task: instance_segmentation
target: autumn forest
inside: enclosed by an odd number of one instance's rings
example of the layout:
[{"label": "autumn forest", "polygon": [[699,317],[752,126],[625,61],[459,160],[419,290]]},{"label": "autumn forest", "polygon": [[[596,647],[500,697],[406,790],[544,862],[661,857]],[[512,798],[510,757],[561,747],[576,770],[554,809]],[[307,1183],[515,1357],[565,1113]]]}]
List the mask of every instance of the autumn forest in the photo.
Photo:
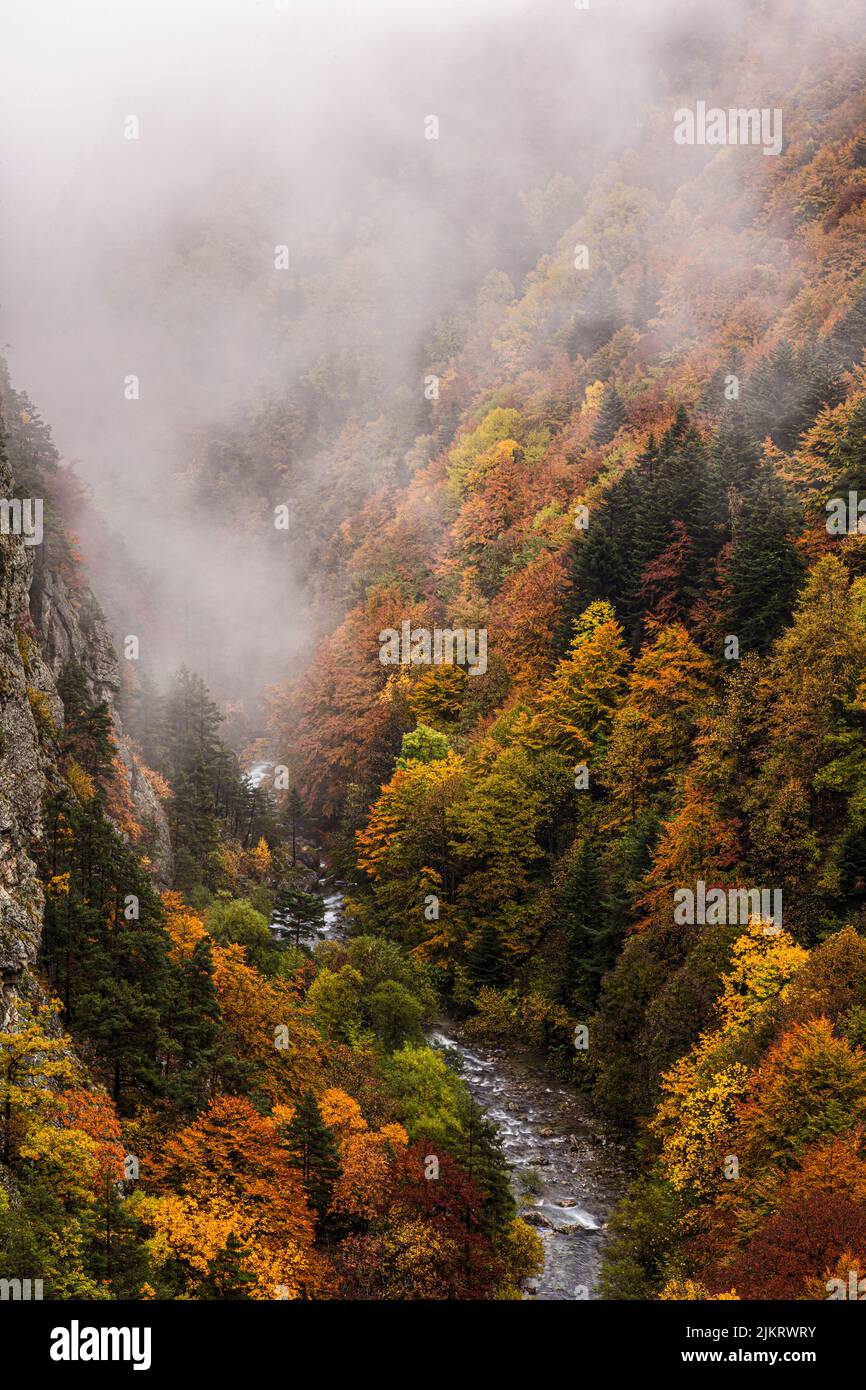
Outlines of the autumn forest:
[{"label": "autumn forest", "polygon": [[[477,6],[478,33],[446,5],[428,55],[422,25],[383,2],[367,31],[342,31],[347,88],[326,97],[362,108],[354,154],[336,152],[341,120],[301,77],[291,98],[326,142],[293,165],[291,121],[265,155],[238,113],[262,100],[247,75],[212,128],[173,96],[134,126],[148,88],[131,85],[113,134],[60,176],[13,174],[8,197],[67,208],[61,266],[27,270],[43,254],[12,215],[0,310],[8,343],[0,383],[0,1294],[92,1303],[374,1301],[822,1302],[866,1296],[866,501],[866,40],[856,2],[738,0],[735,19],[693,3]],[[276,4],[261,23],[285,22],[320,52],[314,12]],[[185,120],[204,154],[164,161]],[[102,226],[93,210],[114,185],[125,222]],[[286,63],[294,41],[256,33]]]}]

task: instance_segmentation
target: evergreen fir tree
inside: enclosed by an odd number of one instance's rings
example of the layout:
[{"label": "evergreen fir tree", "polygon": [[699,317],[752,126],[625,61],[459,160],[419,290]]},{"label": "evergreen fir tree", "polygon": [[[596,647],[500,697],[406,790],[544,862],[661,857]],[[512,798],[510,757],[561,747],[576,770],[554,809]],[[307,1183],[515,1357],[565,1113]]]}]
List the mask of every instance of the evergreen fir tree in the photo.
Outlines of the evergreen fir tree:
[{"label": "evergreen fir tree", "polygon": [[499,988],[505,983],[506,971],[500,934],[490,921],[484,923],[467,956],[467,966],[473,982],[479,987]]},{"label": "evergreen fir tree", "polygon": [[831,495],[846,498],[850,490],[866,497],[866,398],[855,406],[848,427],[833,452],[832,459],[836,471],[831,487]]},{"label": "evergreen fir tree", "polygon": [[759,468],[760,454],[744,413],[737,404],[731,403],[721,417],[711,450],[711,468],[717,492],[727,498],[733,488],[741,493],[754,478]]},{"label": "evergreen fir tree", "polygon": [[303,797],[296,786],[292,786],[288,791],[285,800],[283,811],[283,826],[288,840],[291,845],[291,859],[292,867],[296,866],[297,860],[297,837],[305,818],[308,813]]},{"label": "evergreen fir tree", "polygon": [[63,749],[94,781],[100,789],[104,789],[112,776],[116,751],[111,714],[106,703],[93,701],[83,668],[77,661],[71,660],[64,664],[56,685],[64,707]]},{"label": "evergreen fir tree", "polygon": [[314,937],[320,927],[324,926],[324,903],[318,894],[306,892],[292,885],[284,885],[277,889],[271,915],[271,923],[282,932],[294,933],[295,945],[299,947],[302,935]]},{"label": "evergreen fir tree", "polygon": [[331,845],[331,861],[336,877],[340,879],[349,880],[358,874],[356,832],[366,825],[369,812],[369,798],[363,787],[356,783],[350,783],[347,788],[338,826]]},{"label": "evergreen fir tree", "polygon": [[218,847],[220,838],[212,787],[207,770],[201,761],[177,773],[173,781],[174,795],[171,805],[171,818],[175,856],[176,882],[182,886],[196,882],[209,882],[212,859]]},{"label": "evergreen fir tree", "polygon": [[166,1026],[168,1038],[168,1068],[166,1090],[174,1106],[181,1112],[194,1111],[212,1091],[215,1076],[219,1076],[224,1088],[236,1069],[229,1056],[223,1031],[214,976],[210,941],[204,937],[196,942],[191,955],[180,962],[171,991],[170,1008]]},{"label": "evergreen fir tree", "polygon": [[242,1244],[234,1232],[230,1230],[225,1245],[208,1263],[207,1273],[200,1286],[198,1297],[205,1300],[238,1301],[250,1299],[252,1287],[256,1284],[256,1276],[245,1266],[250,1252]]},{"label": "evergreen fir tree", "polygon": [[605,922],[601,909],[601,896],[596,857],[590,838],[584,835],[570,854],[561,888],[556,897],[555,905],[557,917],[565,932],[565,949],[562,963],[561,992],[567,1006],[592,1004],[597,994],[601,977],[609,963],[610,951]]},{"label": "evergreen fir tree", "polygon": [[504,1156],[498,1129],[471,1097],[467,1096],[460,1106],[460,1135],[451,1145],[452,1156],[482,1194],[481,1229],[491,1240],[504,1234],[516,1214],[516,1204],[511,1186],[509,1166]]},{"label": "evergreen fir tree", "polygon": [[611,382],[606,385],[599,414],[593,428],[593,438],[596,443],[603,446],[610,442],[625,422],[626,418],[625,408],[615,383]]},{"label": "evergreen fir tree", "polygon": [[609,270],[603,264],[592,275],[584,296],[583,303],[574,317],[566,342],[566,349],[571,357],[578,355],[588,358],[607,343],[621,325],[621,315],[617,293]]},{"label": "evergreen fir tree", "polygon": [[732,548],[726,577],[728,594],[726,613],[729,631],[737,636],[742,650],[766,651],[790,617],[802,577],[803,565],[793,540],[796,507],[781,481],[765,471],[746,488],[733,528]]},{"label": "evergreen fir tree", "polygon": [[754,440],[760,442],[769,435],[780,448],[787,452],[793,450],[801,433],[814,421],[822,405],[835,403],[839,396],[839,388],[828,347],[808,342],[797,352],[788,341],[783,340],[765,357],[759,361],[747,380],[742,399],[743,406]]},{"label": "evergreen fir tree", "polygon": [[299,1169],[308,1200],[320,1223],[325,1219],[334,1187],[342,1172],[338,1151],[332,1131],[324,1122],[313,1092],[308,1089],[298,1102],[293,1116],[285,1131],[285,1146],[291,1157],[292,1164]]}]

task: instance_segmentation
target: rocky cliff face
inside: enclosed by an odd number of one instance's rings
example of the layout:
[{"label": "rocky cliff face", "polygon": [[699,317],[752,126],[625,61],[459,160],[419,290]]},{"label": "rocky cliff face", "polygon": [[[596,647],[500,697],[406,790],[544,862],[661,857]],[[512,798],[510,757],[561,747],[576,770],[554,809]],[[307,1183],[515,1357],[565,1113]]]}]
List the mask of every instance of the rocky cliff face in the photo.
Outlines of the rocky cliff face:
[{"label": "rocky cliff face", "polygon": [[[11,531],[0,535],[0,1028],[4,1024],[17,993],[28,988],[28,971],[36,959],[42,923],[43,895],[33,857],[43,835],[42,809],[47,792],[60,784],[56,736],[63,723],[63,708],[55,682],[66,661],[75,659],[85,672],[95,700],[106,700],[114,715],[118,749],[138,819],[150,836],[155,879],[159,887],[169,886],[173,872],[168,824],[161,804],[139,766],[120,725],[114,703],[119,686],[118,661],[107,625],[95,598],[86,587],[76,582],[74,593],[63,574],[51,569],[41,545],[31,545]],[[0,432],[0,499],[12,499],[16,483]]]},{"label": "rocky cliff face", "polygon": [[40,554],[36,558],[30,592],[30,610],[45,660],[54,679],[68,661],[76,661],[86,673],[94,701],[105,701],[112,711],[119,754],[126,776],[136,816],[147,835],[155,882],[160,890],[169,887],[173,879],[173,858],[168,823],[162,805],[145,776],[123,729],[116,707],[116,699],[120,686],[118,659],[107,622],[94,596],[86,589],[72,594],[63,576],[45,565]]},{"label": "rocky cliff face", "polygon": [[174,878],[174,861],[168,821],[161,801],[144,775],[127,738],[115,719],[118,732],[118,748],[129,786],[136,818],[147,835],[152,877],[158,889],[163,890],[171,886]]},{"label": "rocky cliff face", "polygon": [[[30,851],[42,837],[41,807],[53,772],[51,756],[45,744],[49,721],[62,722],[62,706],[30,618],[28,603],[34,565],[34,550],[19,535],[0,535],[0,1025],[16,986],[35,957],[41,928],[43,896]],[[12,497],[11,471],[5,457],[0,454],[0,498]]]},{"label": "rocky cliff face", "polygon": [[57,676],[66,662],[72,660],[78,662],[87,675],[93,697],[97,701],[104,700],[113,708],[120,681],[117,658],[108,626],[94,596],[87,589],[73,598],[63,577],[47,568],[41,551],[35,555],[33,580],[29,592],[29,606],[44,655],[53,675]]}]

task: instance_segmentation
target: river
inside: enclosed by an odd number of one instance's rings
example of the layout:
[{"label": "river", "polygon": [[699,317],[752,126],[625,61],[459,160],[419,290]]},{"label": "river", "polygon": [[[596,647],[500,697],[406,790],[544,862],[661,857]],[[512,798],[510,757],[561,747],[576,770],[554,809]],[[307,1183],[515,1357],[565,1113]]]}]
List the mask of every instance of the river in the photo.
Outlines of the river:
[{"label": "river", "polygon": [[[527,1289],[527,1298],[554,1301],[593,1298],[607,1219],[622,1194],[627,1180],[627,1159],[621,1146],[605,1129],[582,1094],[551,1079],[541,1056],[527,1049],[466,1045],[453,1021],[443,1020],[426,1034],[431,1045],[441,1049],[459,1071],[479,1105],[498,1128],[511,1173],[512,1186],[523,1218],[537,1228],[544,1243],[545,1269]],[[345,933],[341,894],[332,883],[324,894],[326,924],[318,931],[318,940],[341,938]]]},{"label": "river", "polygon": [[[544,1301],[568,1301],[594,1297],[606,1222],[626,1186],[628,1166],[625,1151],[603,1126],[584,1095],[551,1079],[540,1056],[524,1048],[468,1044],[460,1038],[457,1025],[446,1019],[428,1032],[430,1045],[443,1049],[462,1075],[478,1104],[498,1127],[522,1218],[537,1228],[544,1244],[545,1268],[527,1290],[527,1297]],[[322,877],[319,887],[325,906],[325,923],[306,944],[345,936],[340,885]]]},{"label": "river", "polygon": [[603,1128],[583,1095],[550,1079],[539,1056],[525,1049],[465,1045],[450,1022],[429,1032],[430,1044],[450,1050],[477,1103],[497,1125],[523,1219],[537,1227],[544,1243],[545,1267],[527,1293],[537,1300],[574,1300],[594,1297],[606,1220],[626,1185],[627,1161],[621,1147]]}]

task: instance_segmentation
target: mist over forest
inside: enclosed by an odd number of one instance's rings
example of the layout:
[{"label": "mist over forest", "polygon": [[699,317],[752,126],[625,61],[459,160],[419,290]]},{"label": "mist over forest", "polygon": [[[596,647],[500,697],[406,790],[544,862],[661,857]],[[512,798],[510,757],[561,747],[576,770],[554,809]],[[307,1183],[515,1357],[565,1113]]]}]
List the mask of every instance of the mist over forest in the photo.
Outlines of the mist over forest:
[{"label": "mist over forest", "polygon": [[[1,114],[16,137],[3,156],[2,313],[11,371],[49,422],[62,457],[91,489],[99,518],[81,519],[82,534],[104,523],[111,537],[85,546],[116,633],[145,637],[145,660],[163,673],[185,660],[205,671],[222,698],[255,702],[264,683],[295,669],[323,624],[309,594],[322,562],[320,546],[367,494],[407,479],[416,436],[440,443],[423,378],[464,346],[479,304],[506,305],[519,296],[526,277],[576,220],[591,184],[612,157],[625,157],[642,187],[666,194],[674,173],[668,139],[645,140],[693,90],[750,100],[764,48],[786,73],[772,6],[754,8],[744,84],[739,34],[751,7],[620,2],[583,12],[560,0],[425,6],[273,3],[106,4],[8,5]],[[342,432],[381,422],[360,476],[346,480],[335,457]],[[273,506],[290,506],[290,529],[273,536]],[[792,72],[801,58],[787,24],[783,36]],[[140,399],[126,400],[124,380],[138,376]],[[279,246],[288,248],[289,269],[274,269]],[[429,115],[439,119],[439,138],[429,139]],[[845,29],[841,12],[823,22]]]},{"label": "mist over forest", "polygon": [[[582,1326],[616,1358],[685,1359],[684,1338],[727,1337],[723,1360],[757,1359],[752,1327],[779,1334],[767,1361],[845,1350],[818,1305],[866,1297],[866,32],[859,0],[402,0],[6,0],[0,8],[0,1048],[0,1300],[140,1305],[143,1330],[182,1326],[192,1300],[244,1347],[242,1302],[348,1303],[593,1302]],[[51,1360],[109,1359],[95,1327],[55,1326]],[[625,1302],[649,1335],[624,1337],[614,1309]],[[125,1360],[149,1370],[152,1356],[126,1329]]]}]

